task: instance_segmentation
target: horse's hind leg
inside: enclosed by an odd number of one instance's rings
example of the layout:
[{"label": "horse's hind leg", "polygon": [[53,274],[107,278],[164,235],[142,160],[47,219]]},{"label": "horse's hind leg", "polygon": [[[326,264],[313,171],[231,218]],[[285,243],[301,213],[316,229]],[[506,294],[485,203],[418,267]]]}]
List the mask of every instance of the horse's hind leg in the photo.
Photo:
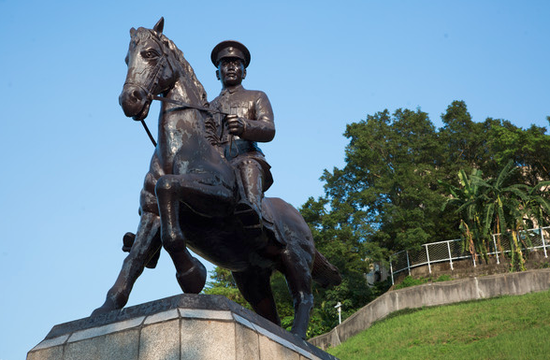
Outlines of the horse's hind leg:
[{"label": "horse's hind leg", "polygon": [[251,305],[256,313],[276,324],[280,326],[281,324],[277,311],[271,288],[270,279],[272,273],[272,269],[263,269],[254,268],[241,272],[232,272],[235,281],[240,291],[244,297]]},{"label": "horse's hind leg", "polygon": [[289,251],[285,251],[282,256],[283,264],[281,271],[284,274],[292,296],[294,305],[294,321],[291,331],[305,340],[314,298],[311,291],[312,279],[310,267],[308,264],[311,257],[304,253],[301,257],[300,255]]},{"label": "horse's hind leg", "polygon": [[95,310],[92,314],[93,316],[113,310],[120,309],[126,305],[131,291],[136,280],[142,273],[147,262],[161,249],[160,236],[160,220],[157,214],[146,212],[141,215],[136,238],[128,256],[124,260],[122,268],[112,288],[108,291],[105,302],[101,307]]}]

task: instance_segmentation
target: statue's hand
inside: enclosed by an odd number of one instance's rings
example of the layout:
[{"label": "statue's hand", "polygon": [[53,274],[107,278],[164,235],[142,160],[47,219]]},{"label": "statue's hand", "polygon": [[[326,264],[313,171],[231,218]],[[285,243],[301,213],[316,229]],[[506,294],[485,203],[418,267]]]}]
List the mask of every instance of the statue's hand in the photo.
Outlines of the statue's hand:
[{"label": "statue's hand", "polygon": [[237,135],[242,135],[244,131],[245,127],[245,124],[242,118],[240,118],[236,115],[232,114],[228,114],[227,116],[226,114],[225,121],[227,122],[230,134]]}]

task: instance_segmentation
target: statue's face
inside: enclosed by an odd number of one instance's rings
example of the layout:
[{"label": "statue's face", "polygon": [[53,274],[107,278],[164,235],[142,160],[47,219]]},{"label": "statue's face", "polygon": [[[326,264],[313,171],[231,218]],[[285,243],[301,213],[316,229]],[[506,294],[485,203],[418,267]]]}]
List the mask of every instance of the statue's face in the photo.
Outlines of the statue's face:
[{"label": "statue's face", "polygon": [[246,70],[242,60],[238,58],[224,58],[220,60],[218,69],[216,73],[218,78],[222,83],[224,87],[231,86],[235,86],[240,84],[246,75]]}]

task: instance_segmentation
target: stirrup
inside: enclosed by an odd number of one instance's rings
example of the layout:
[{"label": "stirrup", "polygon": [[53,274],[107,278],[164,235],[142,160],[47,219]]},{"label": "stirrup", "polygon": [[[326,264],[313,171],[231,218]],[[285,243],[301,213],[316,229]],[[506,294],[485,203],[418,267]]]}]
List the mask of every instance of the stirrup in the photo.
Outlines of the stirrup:
[{"label": "stirrup", "polygon": [[263,226],[260,222],[260,224],[251,225],[247,226],[243,226],[244,231],[247,236],[251,238],[256,238],[262,235],[263,231]]},{"label": "stirrup", "polygon": [[261,228],[262,219],[260,213],[255,209],[249,205],[245,203],[241,203],[237,205],[235,210],[235,214],[241,221],[245,227],[260,225]]}]

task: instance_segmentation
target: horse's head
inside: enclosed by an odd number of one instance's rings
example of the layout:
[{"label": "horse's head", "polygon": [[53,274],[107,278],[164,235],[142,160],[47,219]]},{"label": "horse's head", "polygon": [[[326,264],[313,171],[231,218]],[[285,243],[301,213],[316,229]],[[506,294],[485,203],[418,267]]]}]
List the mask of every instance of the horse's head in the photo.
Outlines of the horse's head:
[{"label": "horse's head", "polygon": [[165,46],[164,39],[166,39],[162,34],[165,19],[161,18],[152,30],[140,27],[136,31],[133,27],[130,31],[131,39],[126,60],[128,67],[128,71],[123,90],[119,98],[119,102],[126,116],[131,117],[135,120],[141,120],[147,117],[149,109],[153,96],[166,92],[173,86],[176,76],[173,65]]}]

